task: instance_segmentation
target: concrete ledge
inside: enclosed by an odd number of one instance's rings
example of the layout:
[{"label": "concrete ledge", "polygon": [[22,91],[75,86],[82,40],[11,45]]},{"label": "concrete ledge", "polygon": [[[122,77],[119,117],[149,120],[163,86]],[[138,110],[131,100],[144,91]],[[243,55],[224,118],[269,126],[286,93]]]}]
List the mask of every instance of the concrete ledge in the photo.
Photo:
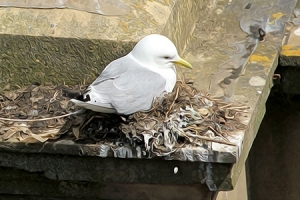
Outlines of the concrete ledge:
[{"label": "concrete ledge", "polygon": [[[226,87],[233,91],[233,100],[249,105],[250,109],[246,116],[248,128],[239,139],[241,148],[233,153],[238,159],[235,164],[228,164],[226,168],[232,171],[226,171],[226,177],[216,173],[222,171],[223,163],[215,163],[211,169],[209,165],[201,163],[185,163],[189,167],[196,165],[193,170],[200,174],[203,172],[210,175],[210,170],[213,169],[213,176],[216,180],[199,175],[197,181],[203,183],[207,180],[215,183],[218,190],[230,190],[235,187],[243,170],[249,151],[254,140],[265,112],[265,103],[273,83],[273,75],[278,63],[278,50],[284,33],[285,26],[295,5],[295,0],[282,0],[277,2],[276,6],[272,5],[267,0],[250,2],[245,0],[236,2],[202,0],[207,7],[201,11],[200,15],[194,18],[199,20],[192,38],[189,42],[183,57],[190,61],[196,69],[192,73],[179,70],[182,75],[195,80],[195,85],[200,89],[207,91],[213,86],[225,93],[219,83],[228,83]],[[98,38],[87,38],[88,42],[84,43],[82,38],[70,39],[72,42],[65,43],[66,38],[60,36],[61,42],[56,42],[56,46],[51,46],[59,37],[23,36],[24,38],[31,37],[29,48],[36,47],[36,54],[32,53],[32,62],[45,63],[39,56],[39,52],[43,45],[37,44],[35,38],[40,37],[45,40],[52,52],[56,53],[59,59],[47,61],[52,63],[51,67],[35,72],[44,74],[43,76],[54,73],[53,77],[60,73],[59,77],[67,73],[66,77],[72,76],[70,83],[81,80],[83,73],[95,74],[98,70],[98,61],[107,62],[111,55],[118,56],[120,51],[124,53],[129,50],[140,35],[135,32],[129,34],[132,38],[128,40],[122,39],[124,47],[120,48],[116,42],[111,52],[106,50],[110,48],[103,47]],[[63,169],[69,169],[62,165],[56,165],[45,158],[37,159],[36,154],[32,156],[22,155],[17,151],[32,152],[37,149],[29,145],[25,148],[17,149],[18,145],[13,144],[11,149],[7,148],[10,144],[1,143],[1,151],[16,151],[8,154],[19,159],[13,159],[3,153],[2,167],[15,167],[20,169],[31,170],[29,160],[38,161],[37,169],[44,172],[45,163],[52,163],[50,172],[57,170],[59,166]],[[256,25],[253,17],[260,19],[267,19],[261,25],[267,30],[267,36],[265,42],[259,43],[252,35],[241,30],[241,17],[248,27]],[[175,29],[181,26],[171,24],[160,28],[160,33],[177,35],[174,41],[182,52],[189,37],[187,30]],[[11,85],[16,87],[16,81],[11,80],[16,70],[12,73],[7,63],[1,72],[6,74],[6,82],[15,83]],[[184,27],[189,27],[184,16],[178,16],[174,13],[173,17],[169,19]],[[9,45],[5,43],[7,58],[11,64],[17,57]],[[80,67],[84,64],[91,63],[90,58],[95,58],[95,67]],[[126,30],[135,29],[135,23],[124,25],[120,24]],[[65,67],[53,73],[53,71],[57,65],[65,62]],[[160,180],[163,174],[171,173],[173,177],[173,165],[167,173],[159,174],[155,181]],[[155,165],[153,172],[157,172],[156,160],[152,160],[151,165]],[[185,33],[187,37],[182,44],[178,42]],[[144,10],[146,5],[140,3],[135,6]],[[79,53],[69,53],[70,49],[76,48]],[[15,48],[19,48],[22,43],[15,42]],[[142,167],[134,172],[143,174]],[[91,80],[94,76],[92,75],[84,78]],[[52,173],[54,179],[60,173]],[[76,163],[82,164],[75,155]],[[78,67],[68,64],[72,61]],[[37,64],[32,69],[39,70]],[[73,150],[77,152],[77,147],[73,145]],[[192,175],[190,170],[186,170],[187,174]],[[107,46],[111,40],[106,38]],[[71,152],[70,146],[64,147]],[[197,1],[188,1],[197,5]],[[123,169],[132,169],[126,165]],[[67,173],[71,170],[59,170]],[[57,82],[64,80],[58,77]],[[132,160],[121,160],[125,163]],[[209,170],[204,171],[203,165]],[[150,32],[155,29],[150,29],[145,32]],[[157,168],[167,170],[167,168],[159,167]],[[189,9],[203,9],[199,7]],[[153,22],[149,18],[147,23]],[[142,23],[139,27],[146,27]],[[103,59],[98,56],[104,54]],[[87,165],[91,169],[97,168]],[[87,58],[81,55],[90,55]],[[143,159],[139,162],[148,162]],[[89,170],[80,170],[84,173]],[[179,23],[177,18],[182,18]],[[47,149],[47,144],[42,147]],[[86,48],[90,44],[92,48]],[[17,80],[23,84],[23,80]],[[69,164],[65,166],[76,166]],[[128,173],[130,179],[132,174]],[[182,4],[187,1],[180,1]],[[88,156],[83,159],[90,159]],[[92,159],[99,159],[97,156]],[[175,30],[179,32],[169,32]],[[20,53],[16,55],[24,56]],[[217,76],[221,74],[227,76]],[[216,83],[212,81],[216,78]],[[165,166],[168,161],[164,161]],[[78,173],[70,173],[73,175]]]},{"label": "concrete ledge", "polygon": [[287,32],[284,39],[283,40],[283,45],[280,52],[280,65],[283,66],[299,66],[300,64],[300,25],[298,25],[290,28]]},{"label": "concrete ledge", "polygon": [[279,63],[282,66],[299,66],[300,64],[300,2],[298,1],[295,7],[294,11],[294,15],[293,15],[290,23],[288,23],[288,24],[285,35],[282,42],[282,47],[280,52],[280,56]]},{"label": "concrete ledge", "polygon": [[[138,199],[165,200],[171,199],[174,200],[190,199],[188,200],[210,200],[212,194],[205,185],[199,184],[193,184],[189,185],[185,184],[180,185],[162,184],[135,184],[113,183],[104,183],[80,181],[71,181],[63,180],[59,181],[55,180],[50,180],[46,178],[40,173],[32,173],[21,170],[6,168],[0,168],[1,185],[0,190],[0,199],[14,199],[12,200],[21,199],[38,199],[36,200],[45,199],[50,200],[61,199],[68,200],[79,199]],[[16,185],[22,186],[16,189]],[[13,195],[7,195],[9,194],[15,194]]]},{"label": "concrete ledge", "polygon": [[34,82],[44,83],[51,82],[57,84],[65,82],[67,84],[74,84],[79,83],[85,80],[88,83],[93,81],[107,64],[113,60],[128,53],[136,42],[146,35],[153,33],[159,33],[168,36],[176,45],[180,53],[182,53],[194,28],[195,24],[200,12],[202,1],[193,0],[147,1],[143,2],[136,0],[132,1],[126,0],[125,3],[131,7],[131,11],[125,15],[117,17],[107,17],[107,16],[69,9],[36,9],[14,8],[0,8],[0,44],[2,47],[0,51],[1,58],[0,63],[2,68],[0,86],[7,90],[25,86]]}]

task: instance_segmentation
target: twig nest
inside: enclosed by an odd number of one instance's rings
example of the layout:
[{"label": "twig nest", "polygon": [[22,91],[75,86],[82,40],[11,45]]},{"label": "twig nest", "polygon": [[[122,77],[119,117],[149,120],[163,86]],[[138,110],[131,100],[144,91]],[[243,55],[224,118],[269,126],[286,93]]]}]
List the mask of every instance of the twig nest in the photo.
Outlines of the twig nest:
[{"label": "twig nest", "polygon": [[69,117],[64,117],[60,118],[60,116],[66,115],[75,111],[75,106],[67,98],[62,95],[62,90],[65,86],[43,86],[33,85],[26,88],[10,91],[3,91],[0,95],[0,141],[20,141],[29,143],[36,142],[44,142],[50,139],[57,139],[69,129],[71,123],[68,123]]},{"label": "twig nest", "polygon": [[144,142],[145,148],[149,153],[153,153],[158,156],[165,156],[170,154],[187,145],[197,146],[201,146],[208,141],[217,142],[230,145],[234,145],[226,137],[236,130],[241,130],[247,127],[241,122],[242,114],[247,112],[248,107],[237,103],[228,103],[219,98],[214,98],[208,94],[202,93],[192,86],[180,81],[177,83],[173,93],[168,94],[163,98],[157,100],[154,105],[153,109],[147,112],[138,112],[132,115],[133,116],[120,126],[121,130],[126,136],[130,140],[134,138],[141,138]]},{"label": "twig nest", "polygon": [[201,108],[197,110],[202,116],[207,116],[209,114],[209,110],[206,108]]}]

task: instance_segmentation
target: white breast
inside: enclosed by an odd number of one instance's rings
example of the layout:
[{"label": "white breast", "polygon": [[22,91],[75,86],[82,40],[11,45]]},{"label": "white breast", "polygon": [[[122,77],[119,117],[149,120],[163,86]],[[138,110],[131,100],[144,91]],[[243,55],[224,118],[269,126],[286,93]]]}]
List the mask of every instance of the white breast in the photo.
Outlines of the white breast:
[{"label": "white breast", "polygon": [[146,65],[135,58],[132,54],[133,53],[130,53],[126,56],[128,56],[132,59],[139,63],[141,67],[144,67],[159,74],[166,80],[165,91],[169,93],[172,92],[177,80],[176,73],[176,69],[174,65],[171,68],[169,67],[164,68],[160,67],[153,67],[157,64],[155,63],[148,62],[147,65]]},{"label": "white breast", "polygon": [[160,70],[161,77],[162,75],[166,80],[166,84],[165,88],[166,92],[170,93],[171,92],[172,92],[174,87],[176,83],[177,78],[176,75],[176,70],[175,66],[171,68],[167,68],[162,70]]}]

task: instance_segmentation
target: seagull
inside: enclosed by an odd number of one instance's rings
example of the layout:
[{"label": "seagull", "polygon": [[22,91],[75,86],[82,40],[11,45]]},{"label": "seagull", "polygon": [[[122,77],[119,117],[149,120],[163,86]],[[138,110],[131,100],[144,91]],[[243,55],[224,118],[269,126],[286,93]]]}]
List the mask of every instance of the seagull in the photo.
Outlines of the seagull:
[{"label": "seagull", "polygon": [[77,106],[92,110],[96,112],[107,113],[115,113],[121,115],[129,115],[139,111],[146,111],[152,108],[152,105],[156,98],[162,97],[167,93],[172,92],[177,80],[175,64],[177,65],[192,69],[192,65],[188,62],[180,57],[175,46],[171,40],[164,36],[157,34],[151,34],[141,39],[135,46],[132,51],[125,56],[117,59],[108,64],[97,79],[88,87],[84,93],[71,100]]}]

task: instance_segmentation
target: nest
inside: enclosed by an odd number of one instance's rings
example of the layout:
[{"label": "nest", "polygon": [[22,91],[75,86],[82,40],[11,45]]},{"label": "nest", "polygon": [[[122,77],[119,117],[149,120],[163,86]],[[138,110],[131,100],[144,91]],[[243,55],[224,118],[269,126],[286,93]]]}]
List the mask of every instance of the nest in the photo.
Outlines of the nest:
[{"label": "nest", "polygon": [[[146,112],[138,112],[129,116],[112,115],[97,113],[89,111],[79,114],[74,117],[69,116],[77,112],[77,108],[69,100],[72,96],[72,91],[78,91],[83,90],[87,87],[78,85],[71,88],[64,86],[41,86],[33,85],[27,88],[3,93],[0,96],[0,141],[44,142],[50,139],[58,139],[63,135],[79,143],[106,143],[110,144],[112,149],[120,145],[125,144],[134,147],[137,145],[141,146],[146,155],[166,156],[185,146],[203,146],[207,141],[221,143],[229,145],[235,145],[228,140],[228,136],[235,132],[247,128],[243,123],[244,112],[247,112],[248,107],[242,104],[225,102],[220,98],[216,98],[200,91],[183,81],[178,81],[172,93],[167,94],[162,98],[156,100],[152,109]],[[80,94],[75,92],[74,96]]]},{"label": "nest", "polygon": [[236,103],[229,103],[220,98],[214,98],[208,94],[202,93],[191,85],[187,84],[182,81],[178,81],[174,89],[173,93],[168,94],[163,98],[156,101],[152,109],[147,112],[138,112],[134,114],[121,124],[120,128],[127,138],[143,141],[147,152],[151,152],[159,156],[165,156],[186,145],[197,146],[202,146],[207,141],[217,142],[229,145],[237,145],[230,142],[227,138],[230,134],[238,130],[242,130],[247,127],[242,123],[244,114],[248,110],[247,106]]},{"label": "nest", "polygon": [[69,129],[72,124],[68,116],[76,110],[76,109],[73,103],[69,101],[69,98],[63,96],[64,86],[46,86],[32,85],[31,87],[16,90],[3,92],[0,96],[0,130],[1,140],[29,142],[44,142],[49,139],[57,139]]}]

